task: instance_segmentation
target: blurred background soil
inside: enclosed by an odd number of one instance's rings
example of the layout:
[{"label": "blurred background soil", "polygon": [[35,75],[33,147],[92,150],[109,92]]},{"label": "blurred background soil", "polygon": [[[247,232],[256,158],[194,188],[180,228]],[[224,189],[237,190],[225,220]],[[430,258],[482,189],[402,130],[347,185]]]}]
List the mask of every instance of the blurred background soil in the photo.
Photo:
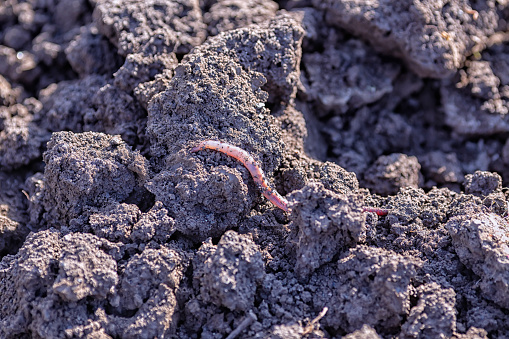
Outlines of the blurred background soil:
[{"label": "blurred background soil", "polygon": [[[504,0],[469,1],[253,0],[3,0],[0,11],[0,338],[509,338],[509,228],[508,219],[509,147],[509,2]],[[278,209],[265,199],[246,168],[235,159],[211,150],[189,151],[202,140],[220,140],[247,150],[261,166],[271,186],[288,199],[290,213]],[[386,217],[363,211],[366,206],[388,209]]]}]

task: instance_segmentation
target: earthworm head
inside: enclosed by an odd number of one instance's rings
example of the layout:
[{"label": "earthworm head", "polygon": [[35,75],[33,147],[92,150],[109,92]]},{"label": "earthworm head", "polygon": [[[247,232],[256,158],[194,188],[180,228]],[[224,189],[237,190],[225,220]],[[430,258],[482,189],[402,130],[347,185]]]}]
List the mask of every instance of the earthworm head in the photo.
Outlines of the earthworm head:
[{"label": "earthworm head", "polygon": [[201,145],[201,144],[199,145],[194,147],[189,151],[192,152],[197,152],[204,149],[203,148]]}]

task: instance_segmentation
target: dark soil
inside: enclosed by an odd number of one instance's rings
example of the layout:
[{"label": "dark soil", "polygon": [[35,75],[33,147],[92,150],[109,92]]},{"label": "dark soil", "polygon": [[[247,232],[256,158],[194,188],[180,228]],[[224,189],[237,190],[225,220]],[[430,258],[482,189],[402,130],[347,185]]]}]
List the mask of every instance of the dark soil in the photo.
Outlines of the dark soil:
[{"label": "dark soil", "polygon": [[[475,1],[245,0],[60,0],[8,0],[0,2],[0,336],[6,338],[413,338],[509,338],[509,104],[509,2],[498,0]],[[246,168],[232,157],[211,150],[191,151],[202,140],[220,140],[247,150],[261,166],[271,186],[288,199],[288,214],[267,201]],[[364,211],[366,207],[388,209],[387,216]]]}]

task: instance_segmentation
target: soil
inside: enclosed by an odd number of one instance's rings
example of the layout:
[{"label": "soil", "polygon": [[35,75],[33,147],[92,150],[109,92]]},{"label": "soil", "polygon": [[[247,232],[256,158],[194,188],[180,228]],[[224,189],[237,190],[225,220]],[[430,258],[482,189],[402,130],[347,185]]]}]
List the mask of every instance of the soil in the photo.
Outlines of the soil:
[{"label": "soil", "polygon": [[[509,2],[499,0],[473,1],[245,0],[95,0],[37,1],[8,0],[0,3],[0,334],[4,338],[509,338],[509,106]],[[277,208],[265,198],[246,167],[233,157],[211,150],[191,151],[202,140],[220,140],[248,151],[264,172],[268,184],[288,200],[289,213]],[[383,208],[387,215],[366,212],[365,208]]]}]

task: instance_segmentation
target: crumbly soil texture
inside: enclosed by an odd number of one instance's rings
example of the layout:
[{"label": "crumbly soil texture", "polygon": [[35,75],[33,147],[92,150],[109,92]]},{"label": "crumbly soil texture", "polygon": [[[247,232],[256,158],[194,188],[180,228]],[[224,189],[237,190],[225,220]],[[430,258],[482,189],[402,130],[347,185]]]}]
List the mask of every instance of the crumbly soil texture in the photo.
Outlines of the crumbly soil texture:
[{"label": "crumbly soil texture", "polygon": [[[0,9],[0,339],[29,338],[207,338],[509,338],[509,60],[509,1],[327,0],[3,0]],[[239,159],[209,149],[190,151],[204,140],[222,141],[248,151],[265,174],[268,185],[288,200],[288,213],[271,204]]]}]

